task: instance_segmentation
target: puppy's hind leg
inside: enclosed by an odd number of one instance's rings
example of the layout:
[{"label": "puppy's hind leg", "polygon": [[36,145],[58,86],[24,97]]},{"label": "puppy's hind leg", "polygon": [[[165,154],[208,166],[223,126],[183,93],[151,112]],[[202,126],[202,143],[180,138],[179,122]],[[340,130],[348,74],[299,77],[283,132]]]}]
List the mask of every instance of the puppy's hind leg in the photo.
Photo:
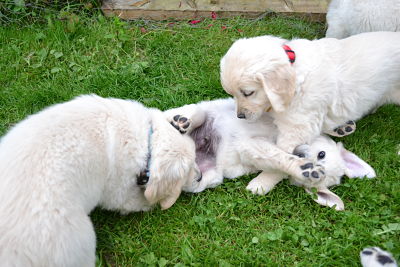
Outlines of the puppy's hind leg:
[{"label": "puppy's hind leg", "polygon": [[337,137],[343,137],[352,134],[356,129],[356,124],[354,121],[350,120],[345,123],[346,124],[341,125],[330,131],[326,132],[326,134]]},{"label": "puppy's hind leg", "polygon": [[224,178],[220,170],[216,169],[217,168],[212,168],[203,173],[201,181],[193,183],[192,185],[183,187],[185,188],[182,189],[187,192],[198,193],[203,191],[208,188],[213,188],[223,183]]},{"label": "puppy's hind leg", "polygon": [[48,213],[42,212],[42,218],[38,220],[32,217],[30,223],[24,231],[21,231],[20,236],[11,241],[6,248],[0,251],[1,266],[56,266],[73,267],[77,266],[88,267],[95,267],[96,238],[93,226],[88,215],[83,211],[73,211],[61,208]]},{"label": "puppy's hind leg", "polygon": [[384,102],[381,104],[389,103],[393,104],[400,105],[400,88],[399,88],[389,91],[384,97]]},{"label": "puppy's hind leg", "polygon": [[326,32],[326,38],[333,38],[342,39],[348,37],[349,35],[345,29],[346,27],[339,22],[337,21],[330,22],[328,21],[329,26]]},{"label": "puppy's hind leg", "polygon": [[[50,266],[82,266],[84,267],[95,266],[96,238],[93,226],[89,216],[83,212],[79,214],[72,214],[66,218],[63,224],[57,224],[59,231],[54,236],[54,240],[48,243],[53,243],[52,257],[54,258],[54,263]],[[71,218],[74,215],[76,218]]]},{"label": "puppy's hind leg", "polygon": [[194,129],[195,129],[204,123],[206,119],[206,112],[197,105],[195,104],[189,104],[191,105],[186,105],[182,107],[168,110],[164,112],[168,121],[170,122],[173,127],[174,127],[183,134],[190,133]]}]

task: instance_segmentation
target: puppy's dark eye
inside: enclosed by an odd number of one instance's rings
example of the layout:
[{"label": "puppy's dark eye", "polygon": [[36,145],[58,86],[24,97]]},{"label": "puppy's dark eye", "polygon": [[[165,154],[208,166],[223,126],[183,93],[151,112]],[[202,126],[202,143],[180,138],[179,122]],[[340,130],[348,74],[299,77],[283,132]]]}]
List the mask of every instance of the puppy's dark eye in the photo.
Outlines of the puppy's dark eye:
[{"label": "puppy's dark eye", "polygon": [[242,91],[242,94],[246,97],[251,96],[254,92],[255,91],[248,92]]},{"label": "puppy's dark eye", "polygon": [[325,151],[320,151],[318,154],[317,159],[318,157],[318,160],[324,159],[325,157]]}]

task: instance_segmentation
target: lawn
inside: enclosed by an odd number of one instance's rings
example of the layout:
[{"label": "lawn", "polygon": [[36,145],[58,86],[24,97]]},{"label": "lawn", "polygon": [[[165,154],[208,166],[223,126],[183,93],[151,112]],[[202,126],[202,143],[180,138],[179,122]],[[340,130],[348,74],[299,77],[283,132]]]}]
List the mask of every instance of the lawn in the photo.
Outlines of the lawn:
[{"label": "lawn", "polygon": [[[341,140],[349,150],[353,151],[375,168],[377,179],[343,179],[343,184],[332,189],[345,201],[346,210],[342,212],[319,206],[300,188],[292,186],[285,180],[266,196],[255,196],[246,191],[245,187],[252,177],[248,177],[227,181],[221,186],[196,194],[183,194],[173,207],[163,212],[158,208],[146,213],[135,213],[123,216],[115,212],[96,209],[91,215],[96,230],[98,266],[270,266],[359,266],[359,251],[365,246],[377,246],[390,251],[399,259],[400,251],[400,157],[397,153],[400,141],[400,108],[393,106],[386,106],[358,122],[356,133]],[[28,115],[38,111],[49,105],[68,100],[80,94],[94,93],[102,96],[138,100],[149,106],[166,109],[207,99],[227,97],[219,82],[219,60],[237,38],[270,34],[291,38],[318,38],[324,35],[325,25],[294,18],[275,16],[249,20],[238,18],[223,20],[206,20],[194,25],[184,22],[159,22],[139,21],[127,23],[114,18],[107,19],[101,16],[81,17],[68,15],[62,20],[49,16],[45,22],[35,22],[30,25],[12,24],[0,28],[0,133],[4,134],[11,126]]]}]

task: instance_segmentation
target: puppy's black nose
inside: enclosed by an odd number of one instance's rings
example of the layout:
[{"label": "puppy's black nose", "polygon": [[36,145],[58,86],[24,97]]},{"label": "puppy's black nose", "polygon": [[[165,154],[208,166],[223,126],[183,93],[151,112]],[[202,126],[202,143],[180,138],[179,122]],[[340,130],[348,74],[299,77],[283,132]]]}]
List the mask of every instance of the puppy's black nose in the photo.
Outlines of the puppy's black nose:
[{"label": "puppy's black nose", "polygon": [[245,119],[246,117],[244,113],[238,113],[237,116],[239,119]]}]

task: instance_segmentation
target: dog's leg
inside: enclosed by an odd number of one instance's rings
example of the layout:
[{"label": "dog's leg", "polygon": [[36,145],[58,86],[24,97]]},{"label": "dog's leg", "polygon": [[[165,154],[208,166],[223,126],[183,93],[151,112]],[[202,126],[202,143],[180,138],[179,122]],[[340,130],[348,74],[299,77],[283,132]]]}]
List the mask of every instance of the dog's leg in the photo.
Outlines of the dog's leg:
[{"label": "dog's leg", "polygon": [[271,191],[275,186],[277,184],[284,179],[285,174],[284,173],[276,172],[272,172],[262,171],[258,176],[251,180],[249,184],[247,185],[246,189],[252,192],[253,194],[264,195]]},{"label": "dog's leg", "polygon": [[354,121],[350,120],[351,121],[348,121],[344,124],[337,127],[331,131],[326,132],[326,134],[337,137],[343,137],[352,134],[356,129],[356,124]]},{"label": "dog's leg", "polygon": [[342,39],[348,37],[349,35],[345,29],[346,27],[340,23],[336,21],[334,22],[328,23],[329,25],[326,33],[326,37],[329,38],[333,38]]},{"label": "dog's leg", "polygon": [[389,91],[384,97],[384,103],[383,101],[382,105],[388,103],[392,103],[398,105],[400,105],[400,88],[399,88]]},{"label": "dog's leg", "polygon": [[183,190],[187,192],[189,192],[196,193],[201,192],[208,188],[213,188],[223,183],[223,179],[224,179],[222,172],[217,168],[213,168],[206,171],[206,172],[202,174],[202,178],[200,182],[193,183],[192,185],[184,187]]},{"label": "dog's leg", "polygon": [[300,158],[292,154],[286,153],[274,144],[263,138],[253,138],[250,140],[246,140],[238,144],[239,152],[243,163],[252,165],[259,170],[266,171],[277,170],[285,173],[291,175],[293,180],[298,183],[305,186],[310,187],[314,186],[320,183],[325,177],[324,167],[309,159],[304,158]]},{"label": "dog's leg", "polygon": [[168,110],[164,112],[167,119],[175,128],[183,134],[188,133],[188,134],[194,129],[195,129],[204,123],[206,119],[206,112],[197,105],[195,104],[189,104],[191,105],[186,105],[182,107]]},{"label": "dog's leg", "polygon": [[315,138],[320,135],[321,131],[321,126],[319,126],[317,122],[323,118],[316,117],[307,119],[310,120],[301,124],[295,122],[295,118],[290,118],[290,120],[283,120],[277,119],[274,121],[278,128],[279,132],[277,139],[277,146],[288,153],[293,153],[294,149],[298,146],[304,144],[308,144]]},{"label": "dog's leg", "polygon": [[389,267],[397,267],[397,266],[396,262],[391,254],[377,247],[373,247],[369,248],[364,248],[360,253],[360,257],[362,266],[365,267],[378,267],[382,266]]}]

